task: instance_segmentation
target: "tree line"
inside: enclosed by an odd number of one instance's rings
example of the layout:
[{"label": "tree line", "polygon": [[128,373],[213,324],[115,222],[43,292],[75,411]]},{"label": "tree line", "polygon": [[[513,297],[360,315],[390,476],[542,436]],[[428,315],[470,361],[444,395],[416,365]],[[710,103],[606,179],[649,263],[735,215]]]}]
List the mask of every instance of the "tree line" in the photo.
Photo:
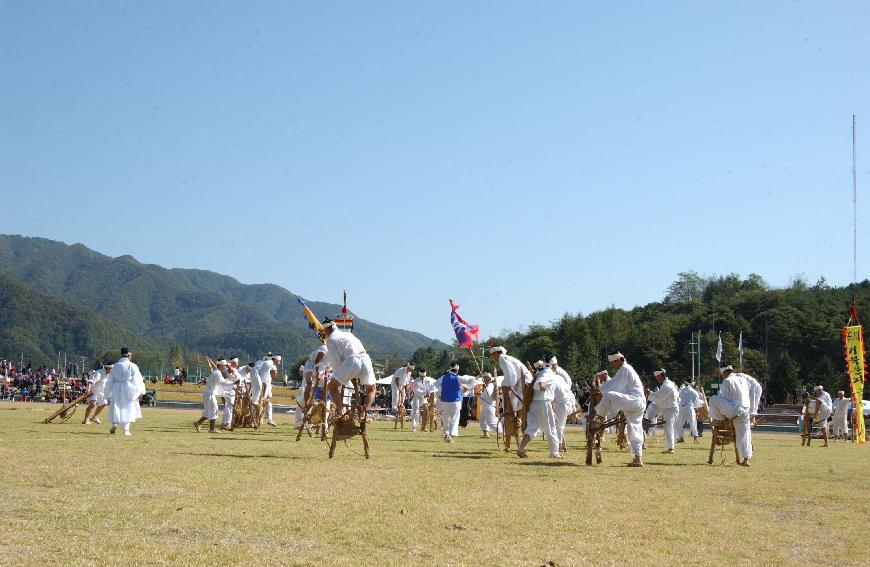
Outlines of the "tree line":
[{"label": "tree line", "polygon": [[[692,371],[691,341],[700,339],[700,369],[695,369],[696,380],[706,387],[718,381],[718,363],[713,355],[721,332],[724,362],[739,366],[738,344],[740,333],[743,337],[743,369],[761,382],[774,401],[782,402],[786,394],[821,383],[829,393],[848,389],[841,330],[848,320],[850,305],[853,297],[859,314],[870,313],[870,280],[843,287],[832,287],[822,278],[812,286],[798,276],[786,288],[771,288],[760,275],[751,274],[744,278],[737,274],[703,276],[693,271],[680,272],[660,301],[626,310],[614,306],[585,315],[568,313],[547,325],[538,325],[489,339],[495,344],[504,345],[512,355],[530,363],[553,354],[576,381],[589,380],[596,371],[607,367],[607,354],[619,350],[637,370],[646,384],[653,384],[652,370],[664,367],[675,382],[690,379]],[[418,349],[410,360],[437,376],[454,360],[458,360],[469,374],[478,369],[467,349],[437,349],[430,347]],[[486,369],[491,370],[489,359],[483,358]],[[480,347],[474,353],[480,363]]]}]

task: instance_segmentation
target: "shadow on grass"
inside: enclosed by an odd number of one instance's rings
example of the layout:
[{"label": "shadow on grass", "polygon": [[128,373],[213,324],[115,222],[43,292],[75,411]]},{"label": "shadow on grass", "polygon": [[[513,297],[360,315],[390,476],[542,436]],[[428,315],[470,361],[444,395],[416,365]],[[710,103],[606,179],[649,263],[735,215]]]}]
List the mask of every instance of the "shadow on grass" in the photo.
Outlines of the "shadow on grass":
[{"label": "shadow on grass", "polygon": [[648,467],[651,466],[679,467],[706,467],[710,466],[706,462],[690,463],[673,463],[651,462],[644,462],[644,465]]},{"label": "shadow on grass", "polygon": [[192,456],[202,457],[200,456],[215,457],[222,457],[244,459],[261,459],[259,458],[271,459],[300,460],[300,457],[277,455],[260,455],[238,454],[214,453],[203,453],[181,452],[170,453],[173,455]]},{"label": "shadow on grass", "polygon": [[512,463],[516,465],[527,466],[559,467],[579,467],[582,465],[579,464],[562,460],[542,461],[531,461],[525,460]]},{"label": "shadow on grass", "polygon": [[492,458],[489,454],[481,455],[480,454],[452,453],[435,453],[430,456],[437,458],[464,459],[471,459],[475,460]]},{"label": "shadow on grass", "polygon": [[[496,455],[499,453],[495,450],[491,451],[465,451],[459,450],[455,453],[440,453],[446,456],[447,455],[476,455],[487,456]],[[433,450],[411,449],[406,450],[401,450],[400,452],[404,453],[408,452],[415,453],[433,454]]]}]

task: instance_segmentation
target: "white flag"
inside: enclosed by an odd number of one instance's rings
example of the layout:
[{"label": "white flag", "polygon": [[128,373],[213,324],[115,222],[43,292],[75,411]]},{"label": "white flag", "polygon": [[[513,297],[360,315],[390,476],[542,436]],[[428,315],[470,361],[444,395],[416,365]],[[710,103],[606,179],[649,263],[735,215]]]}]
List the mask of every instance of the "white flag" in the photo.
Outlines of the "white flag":
[{"label": "white flag", "polygon": [[742,338],[742,332],[741,330],[739,337],[738,351],[739,353],[739,362],[742,368],[743,355],[744,353]]},{"label": "white flag", "polygon": [[722,349],[721,331],[718,336],[718,340],[715,357],[717,361],[721,364],[722,354],[723,347]]}]

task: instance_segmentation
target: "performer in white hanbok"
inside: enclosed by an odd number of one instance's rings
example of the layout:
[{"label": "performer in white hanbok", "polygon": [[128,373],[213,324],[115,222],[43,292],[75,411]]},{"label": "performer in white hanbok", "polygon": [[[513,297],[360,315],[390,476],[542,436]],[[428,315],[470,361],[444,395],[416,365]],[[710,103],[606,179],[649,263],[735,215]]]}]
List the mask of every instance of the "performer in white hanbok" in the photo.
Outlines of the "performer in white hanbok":
[{"label": "performer in white hanbok", "polygon": [[503,376],[501,384],[501,388],[505,423],[505,451],[510,451],[511,439],[516,431],[517,436],[524,428],[519,417],[519,413],[522,407],[523,384],[530,383],[533,377],[530,371],[516,358],[507,354],[507,350],[502,345],[490,348],[490,357],[493,362],[498,364]]},{"label": "performer in white hanbok", "polygon": [[841,436],[847,440],[850,432],[848,425],[847,415],[851,400],[845,397],[844,391],[839,391],[837,399],[833,400],[832,404],[833,410],[833,424],[835,440]]},{"label": "performer in white hanbok", "polygon": [[87,425],[92,422],[100,424],[101,422],[98,416],[109,403],[105,396],[105,386],[107,377],[112,368],[112,364],[103,364],[101,369],[91,372],[88,376],[88,389],[89,395],[87,399],[88,405],[85,410],[85,415],[82,423]]},{"label": "performer in white hanbok", "polygon": [[412,431],[416,431],[418,426],[422,423],[421,431],[427,431],[427,423],[422,422],[421,416],[423,407],[427,405],[427,396],[435,391],[435,380],[427,375],[425,369],[420,368],[417,376],[411,384],[410,389],[413,397],[412,402],[411,421]]},{"label": "performer in white hanbok", "polygon": [[562,457],[559,451],[559,436],[556,424],[556,418],[552,407],[552,403],[557,380],[561,380],[542,360],[535,363],[536,374],[530,383],[533,385],[534,394],[528,409],[527,421],[524,435],[517,450],[517,456],[523,458],[527,456],[525,449],[528,444],[539,432],[544,434],[549,447],[549,457],[561,459]]},{"label": "performer in white hanbok", "polygon": [[565,431],[568,416],[576,412],[577,408],[576,398],[572,390],[572,381],[570,375],[562,368],[558,364],[558,359],[554,355],[549,361],[550,369],[556,376],[554,394],[552,405],[555,416],[557,430],[559,441],[559,452],[566,452]]},{"label": "performer in white hanbok", "polygon": [[823,447],[827,447],[829,434],[828,423],[828,418],[832,415],[833,409],[833,402],[829,393],[826,392],[820,384],[814,388],[815,399],[815,403],[811,405],[815,410],[813,417],[813,422],[818,425],[824,439],[824,443]]},{"label": "performer in white hanbok", "polygon": [[[750,377],[741,373],[735,373],[732,366],[728,365],[719,369],[722,380],[718,394],[710,397],[708,401],[708,408],[710,419],[715,420],[729,419],[733,421],[735,431],[736,445],[741,466],[751,467],[749,461],[752,457],[752,446],[750,420],[757,412],[758,403],[760,398],[760,387],[752,386],[752,394],[750,390]],[[752,377],[751,381],[757,382]]]},{"label": "performer in white hanbok", "polygon": [[234,382],[228,379],[227,376],[232,376],[229,371],[228,362],[224,359],[220,359],[215,363],[216,367],[209,375],[202,395],[203,409],[201,417],[192,424],[198,433],[201,429],[200,427],[207,419],[209,422],[209,433],[218,433],[215,427],[218,411],[218,403],[217,398],[225,395],[234,386]]},{"label": "performer in white hanbok", "polygon": [[322,335],[325,339],[329,354],[329,364],[333,369],[333,377],[329,380],[328,389],[334,404],[342,404],[341,386],[350,387],[353,380],[357,379],[360,386],[365,393],[362,410],[365,414],[375,399],[375,376],[371,360],[360,340],[350,332],[338,330],[335,321],[328,318],[322,322]]},{"label": "performer in white hanbok", "polygon": [[[224,403],[221,429],[228,430],[232,430],[232,419],[235,402],[235,387],[230,387],[223,390],[223,394]],[[242,383],[242,371],[239,367],[239,361],[238,357],[233,357],[228,360],[228,365],[225,371],[228,380],[234,384],[238,384]]]},{"label": "performer in white hanbok", "polygon": [[696,410],[702,406],[702,401],[696,390],[687,382],[682,385],[679,391],[679,395],[680,411],[678,420],[677,437],[678,442],[684,442],[684,422],[688,422],[691,434],[696,444],[698,441],[698,434]]},{"label": "performer in white hanbok", "polygon": [[[303,378],[302,384],[297,392],[296,428],[302,427],[304,416],[313,402],[318,402],[326,396],[326,370],[328,366],[328,349],[325,344],[321,344],[313,351],[309,355],[301,369]],[[324,404],[325,412],[322,423],[328,423],[329,409],[328,405]]]},{"label": "performer in white hanbok", "polygon": [[600,386],[602,398],[595,408],[597,415],[607,415],[613,412],[622,411],[626,421],[626,433],[634,460],[628,466],[637,467],[642,467],[643,428],[642,424],[643,414],[646,407],[643,384],[633,367],[626,362],[624,356],[618,352],[607,356],[612,369],[616,370],[615,375]]},{"label": "performer in white hanbok", "polygon": [[114,434],[119,424],[125,436],[131,435],[129,429],[131,423],[141,418],[141,410],[139,402],[145,391],[144,381],[137,365],[132,362],[132,354],[127,347],[122,347],[121,352],[121,357],[113,366],[106,380],[104,391],[106,398],[110,400],[108,418],[111,424],[110,433]]},{"label": "performer in white hanbok", "polygon": [[391,378],[391,408],[394,414],[397,412],[399,402],[405,400],[405,393],[406,387],[410,382],[413,375],[414,366],[410,363],[405,366],[398,368],[393,374]]},{"label": "performer in white hanbok", "polygon": [[495,430],[499,436],[503,432],[502,425],[498,418],[496,411],[497,396],[499,395],[496,382],[489,373],[485,372],[482,375],[483,385],[480,392],[480,402],[481,414],[479,417],[479,422],[484,438],[491,438],[490,431]]},{"label": "performer in white hanbok", "polygon": [[277,427],[273,420],[272,391],[272,380],[278,377],[278,367],[281,363],[281,356],[275,355],[269,353],[261,360],[256,363],[253,369],[252,376],[252,402],[254,414],[254,427],[260,421],[261,417],[259,414],[261,402],[265,409],[265,415],[268,426]]},{"label": "performer in white hanbok", "polygon": [[677,386],[668,378],[665,369],[654,370],[654,375],[659,385],[658,390],[649,393],[649,398],[655,406],[658,414],[662,415],[664,422],[665,449],[664,453],[673,454],[675,450],[675,440],[677,436],[677,420],[679,413],[679,394]]}]

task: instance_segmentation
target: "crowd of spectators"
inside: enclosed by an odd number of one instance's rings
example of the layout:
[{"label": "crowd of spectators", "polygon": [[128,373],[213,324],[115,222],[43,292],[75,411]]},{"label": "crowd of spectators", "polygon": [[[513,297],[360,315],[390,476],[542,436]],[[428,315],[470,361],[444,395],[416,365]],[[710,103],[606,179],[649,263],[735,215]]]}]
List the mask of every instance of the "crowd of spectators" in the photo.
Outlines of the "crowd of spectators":
[{"label": "crowd of spectators", "polygon": [[62,401],[65,395],[67,399],[78,396],[86,390],[87,385],[84,376],[71,378],[68,382],[66,392],[60,383],[67,382],[66,376],[75,376],[75,366],[59,371],[44,363],[38,367],[34,367],[30,360],[17,366],[14,362],[9,360],[1,360],[0,365],[0,399],[20,401]]}]

